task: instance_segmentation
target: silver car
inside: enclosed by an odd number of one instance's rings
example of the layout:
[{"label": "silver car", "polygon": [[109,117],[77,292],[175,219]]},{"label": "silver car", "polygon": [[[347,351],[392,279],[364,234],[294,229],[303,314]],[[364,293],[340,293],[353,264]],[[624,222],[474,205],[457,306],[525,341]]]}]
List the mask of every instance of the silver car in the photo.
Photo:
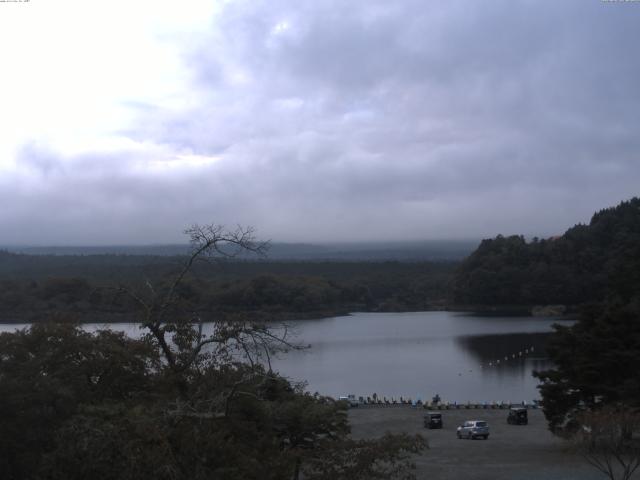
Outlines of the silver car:
[{"label": "silver car", "polygon": [[478,420],[470,420],[465,422],[457,428],[457,436],[460,440],[462,438],[473,439],[478,438],[482,438],[486,440],[489,436],[489,426],[486,421]]}]

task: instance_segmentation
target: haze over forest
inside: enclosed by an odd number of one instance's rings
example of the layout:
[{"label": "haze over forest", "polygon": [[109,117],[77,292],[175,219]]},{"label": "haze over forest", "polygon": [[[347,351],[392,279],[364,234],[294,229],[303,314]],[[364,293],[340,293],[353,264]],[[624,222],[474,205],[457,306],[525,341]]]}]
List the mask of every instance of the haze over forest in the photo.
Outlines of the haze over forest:
[{"label": "haze over forest", "polygon": [[0,10],[0,57],[4,60],[0,92],[0,245],[103,245],[182,243],[184,228],[194,223],[254,225],[260,237],[280,242],[415,241],[430,239],[474,239],[513,234],[546,237],[563,233],[571,225],[588,222],[594,211],[637,195],[640,182],[640,96],[637,48],[640,43],[640,8],[636,2],[562,1],[425,2],[421,1],[296,2],[289,0],[211,2],[194,0],[187,7],[179,2],[59,0],[55,2],[2,3]]}]

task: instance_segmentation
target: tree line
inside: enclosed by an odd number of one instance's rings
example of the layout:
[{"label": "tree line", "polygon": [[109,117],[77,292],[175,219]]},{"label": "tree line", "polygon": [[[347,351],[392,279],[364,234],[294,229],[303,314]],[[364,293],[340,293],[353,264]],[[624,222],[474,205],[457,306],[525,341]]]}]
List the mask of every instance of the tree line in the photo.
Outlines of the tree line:
[{"label": "tree line", "polygon": [[[448,283],[451,279],[456,264],[452,262],[301,262],[243,261],[228,259],[214,264],[199,262],[192,267],[193,274],[181,284],[184,298],[190,300],[190,307],[204,316],[248,312],[277,319],[319,317],[354,311],[400,311],[442,308],[447,302]],[[151,280],[160,283],[178,269],[185,257],[126,257],[112,256],[64,257],[20,255],[0,252],[0,321],[39,321],[49,312],[54,311],[91,321],[105,322],[131,320],[131,299],[118,294],[111,287],[115,284],[131,285]]]}]

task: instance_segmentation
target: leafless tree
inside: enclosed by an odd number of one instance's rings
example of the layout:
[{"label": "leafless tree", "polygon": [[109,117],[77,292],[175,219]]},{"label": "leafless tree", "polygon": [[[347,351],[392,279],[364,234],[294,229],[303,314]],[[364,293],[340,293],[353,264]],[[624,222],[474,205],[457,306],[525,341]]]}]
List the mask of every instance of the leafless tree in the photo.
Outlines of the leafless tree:
[{"label": "leafless tree", "polygon": [[569,438],[573,448],[591,465],[612,480],[629,480],[640,465],[640,412],[621,405],[617,405],[583,413],[579,418],[581,428]]},{"label": "leafless tree", "polygon": [[284,325],[276,331],[238,315],[232,318],[217,319],[208,325],[210,331],[204,332],[202,319],[197,311],[189,309],[182,304],[180,290],[196,262],[235,258],[239,255],[247,253],[264,257],[269,243],[256,241],[253,228],[240,227],[230,230],[221,225],[196,225],[184,230],[190,241],[190,252],[184,263],[169,283],[162,287],[147,279],[143,288],[136,289],[124,285],[119,287],[119,291],[129,296],[137,306],[141,327],[146,330],[149,339],[157,343],[168,368],[178,375],[203,362],[227,362],[236,355],[240,355],[252,365],[264,359],[270,371],[272,353],[278,349],[299,348],[289,340],[289,331]]}]

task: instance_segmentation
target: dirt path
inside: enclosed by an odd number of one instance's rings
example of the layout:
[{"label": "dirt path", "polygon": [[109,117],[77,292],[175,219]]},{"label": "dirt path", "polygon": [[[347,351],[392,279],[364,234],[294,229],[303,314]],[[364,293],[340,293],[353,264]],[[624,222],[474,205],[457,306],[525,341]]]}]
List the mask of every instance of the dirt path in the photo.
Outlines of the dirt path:
[{"label": "dirt path", "polygon": [[[508,425],[506,421],[507,414],[506,410],[443,410],[444,429],[440,430],[427,430],[422,425],[424,410],[407,407],[385,408],[353,408],[349,413],[353,438],[368,438],[377,437],[387,432],[398,433],[405,432],[410,434],[421,433],[427,438],[430,448],[415,459],[418,479],[441,480],[458,479],[515,480],[597,480],[605,478],[579,457],[565,452],[565,445],[547,430],[545,420],[540,410],[529,410],[529,425],[523,426]],[[459,440],[456,436],[456,427],[466,420],[488,420],[491,434],[488,440]]]}]

